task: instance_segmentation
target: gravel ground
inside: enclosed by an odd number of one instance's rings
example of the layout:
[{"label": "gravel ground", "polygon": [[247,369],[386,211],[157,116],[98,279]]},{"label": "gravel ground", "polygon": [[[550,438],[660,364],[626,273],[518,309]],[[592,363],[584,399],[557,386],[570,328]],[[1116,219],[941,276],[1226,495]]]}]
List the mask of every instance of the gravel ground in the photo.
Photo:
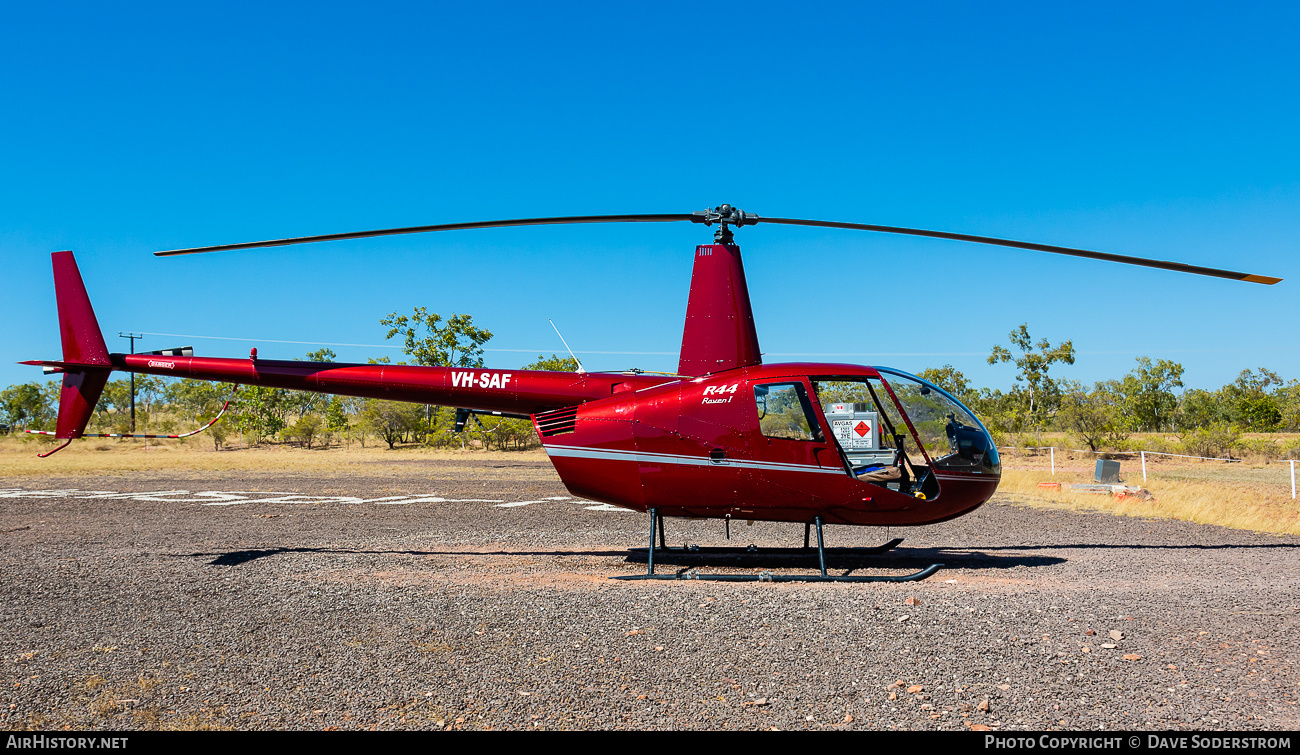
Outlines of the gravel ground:
[{"label": "gravel ground", "polygon": [[[19,479],[0,483],[0,545],[4,568],[0,620],[0,726],[7,728],[153,728],[846,729],[1273,729],[1300,729],[1296,574],[1300,540],[1199,525],[1037,509],[996,502],[954,522],[911,530],[827,527],[831,546],[869,546],[903,535],[905,544],[890,555],[832,561],[841,572],[899,574],[939,561],[947,567],[925,582],[905,584],[803,584],[615,581],[609,575],[643,573],[647,518],[569,498],[547,463],[416,461],[383,476],[355,477],[256,473]],[[801,526],[733,523],[730,545],[800,546]],[[667,521],[670,544],[727,545],[720,522]],[[730,571],[731,561],[666,557],[660,570]],[[792,563],[759,555],[756,568],[787,572]]]}]

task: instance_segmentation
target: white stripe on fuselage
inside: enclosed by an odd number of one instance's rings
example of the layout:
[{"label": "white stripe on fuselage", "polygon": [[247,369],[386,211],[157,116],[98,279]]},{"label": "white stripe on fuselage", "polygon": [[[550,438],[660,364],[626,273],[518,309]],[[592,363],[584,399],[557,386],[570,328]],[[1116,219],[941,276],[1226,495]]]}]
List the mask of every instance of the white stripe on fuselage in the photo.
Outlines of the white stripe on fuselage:
[{"label": "white stripe on fuselage", "polygon": [[578,447],[548,445],[543,447],[550,456],[585,458],[604,460],[630,461],[700,466],[722,467],[845,475],[845,470],[825,468],[816,465],[732,459],[713,460],[709,457]]}]

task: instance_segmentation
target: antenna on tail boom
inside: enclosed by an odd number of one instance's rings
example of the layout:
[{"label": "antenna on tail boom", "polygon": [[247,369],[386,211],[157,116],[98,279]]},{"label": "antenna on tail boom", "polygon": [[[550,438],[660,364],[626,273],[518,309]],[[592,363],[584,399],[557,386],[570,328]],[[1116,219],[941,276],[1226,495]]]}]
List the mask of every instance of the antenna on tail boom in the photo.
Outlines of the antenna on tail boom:
[{"label": "antenna on tail boom", "polygon": [[571,356],[578,365],[577,373],[585,373],[586,371],[563,337],[558,328],[550,318],[548,318],[548,322],[550,323]]}]

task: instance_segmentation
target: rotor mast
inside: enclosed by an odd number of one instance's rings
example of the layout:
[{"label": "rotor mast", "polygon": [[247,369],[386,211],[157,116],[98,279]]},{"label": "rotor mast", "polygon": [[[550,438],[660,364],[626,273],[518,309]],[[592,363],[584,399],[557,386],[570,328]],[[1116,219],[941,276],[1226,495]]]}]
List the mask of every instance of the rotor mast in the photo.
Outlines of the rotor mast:
[{"label": "rotor mast", "polygon": [[691,221],[707,225],[718,224],[714,244],[698,245],[696,249],[678,369],[678,374],[696,376],[761,364],[761,354],[739,246],[735,244],[730,226],[753,225],[759,217],[725,204],[713,209],[692,213]]}]

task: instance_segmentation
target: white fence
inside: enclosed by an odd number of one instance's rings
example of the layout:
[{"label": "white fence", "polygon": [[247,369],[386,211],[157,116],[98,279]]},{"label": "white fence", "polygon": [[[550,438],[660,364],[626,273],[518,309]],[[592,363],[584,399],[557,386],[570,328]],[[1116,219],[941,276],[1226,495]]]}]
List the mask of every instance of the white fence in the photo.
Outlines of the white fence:
[{"label": "white fence", "polygon": [[[1148,455],[1157,456],[1163,456],[1230,463],[1240,463],[1240,459],[1203,457],[1143,450],[1135,453],[1140,453],[1143,478],[1143,483],[1148,481],[1146,458]],[[1057,447],[998,447],[998,450],[1049,450],[1050,458],[1051,474],[1056,475],[1055,454]],[[1270,461],[1289,461],[1290,469],[1291,495],[1292,499],[1297,499],[1296,468],[1296,460],[1290,459],[1279,459]],[[1061,448],[1061,450],[1074,453],[1099,454],[1133,453],[1135,452],[1097,451],[1083,449]]]}]

